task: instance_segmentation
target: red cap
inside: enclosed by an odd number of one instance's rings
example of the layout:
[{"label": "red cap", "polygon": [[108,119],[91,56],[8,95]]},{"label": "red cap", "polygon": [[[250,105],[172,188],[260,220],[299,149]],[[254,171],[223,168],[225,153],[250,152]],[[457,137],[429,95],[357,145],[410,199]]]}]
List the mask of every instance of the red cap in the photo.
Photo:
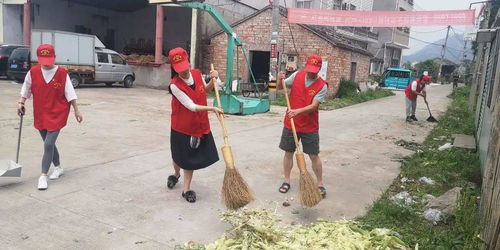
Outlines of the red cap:
[{"label": "red cap", "polygon": [[319,55],[313,54],[307,60],[305,70],[307,72],[314,73],[318,73],[320,70],[322,66],[322,59]]},{"label": "red cap", "polygon": [[427,75],[424,75],[422,78],[423,81],[430,81],[431,79],[431,77]]},{"label": "red cap", "polygon": [[186,51],[182,48],[177,47],[171,50],[170,49],[169,56],[170,62],[177,73],[183,72],[189,69],[190,67],[189,61],[189,57]]},{"label": "red cap", "polygon": [[55,59],[55,50],[53,46],[49,44],[42,44],[38,46],[37,51],[38,63],[41,65],[54,65]]}]

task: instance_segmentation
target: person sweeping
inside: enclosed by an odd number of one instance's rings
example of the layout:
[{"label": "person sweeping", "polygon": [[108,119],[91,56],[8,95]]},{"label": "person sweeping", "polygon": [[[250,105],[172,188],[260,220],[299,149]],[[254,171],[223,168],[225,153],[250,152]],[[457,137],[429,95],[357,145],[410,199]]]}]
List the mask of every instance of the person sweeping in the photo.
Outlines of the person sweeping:
[{"label": "person sweeping", "polygon": [[422,96],[425,100],[426,94],[426,85],[430,84],[431,77],[424,74],[419,79],[415,80],[407,86],[405,90],[406,102],[406,122],[418,121],[415,115],[416,111],[417,101],[417,97]]},{"label": "person sweeping", "polygon": [[171,134],[170,138],[172,159],[175,173],[168,177],[167,185],[170,189],[174,188],[180,177],[180,169],[183,169],[184,179],[182,197],[191,203],[197,202],[196,192],[190,189],[194,171],[205,168],[213,164],[219,160],[216,146],[210,129],[210,125],[208,117],[208,111],[213,111],[218,116],[223,114],[223,110],[217,107],[213,107],[207,106],[207,93],[211,91],[217,82],[218,71],[210,71],[211,80],[206,84],[199,69],[190,69],[189,57],[186,51],[181,48],[174,48],[169,53],[169,59],[174,70],[178,75],[173,78],[170,84],[169,88],[172,94]]},{"label": "person sweeping", "polygon": [[282,193],[287,193],[290,188],[290,177],[293,164],[293,156],[296,149],[292,128],[291,119],[293,118],[294,123],[298,140],[302,141],[303,152],[309,155],[317,181],[317,185],[322,197],[326,197],[326,189],[324,186],[322,175],[322,163],[319,154],[320,150],[319,143],[319,109],[320,103],[324,101],[327,91],[327,82],[317,75],[322,66],[322,58],[318,55],[313,54],[307,60],[305,70],[295,72],[285,80],[285,72],[280,72],[278,76],[279,80],[278,85],[278,90],[283,89],[283,82],[291,88],[290,97],[290,107],[285,116],[281,139],[279,146],[285,152],[283,160],[284,176],[284,181],[278,191]]},{"label": "person sweeping", "polygon": [[42,171],[38,181],[38,190],[46,190],[48,187],[48,179],[47,175],[52,162],[55,166],[49,178],[50,180],[58,179],[64,172],[60,162],[60,154],[55,144],[62,128],[66,126],[71,106],[73,107],[76,120],[80,123],[84,120],[77,106],[77,97],[74,89],[66,69],[55,65],[55,50],[53,46],[48,44],[43,44],[38,47],[36,51],[39,65],[33,66],[27,74],[21,90],[21,96],[18,102],[18,107],[17,111],[20,116],[25,114],[25,101],[33,96],[34,127],[38,130],[44,142],[44,151],[41,166]]}]

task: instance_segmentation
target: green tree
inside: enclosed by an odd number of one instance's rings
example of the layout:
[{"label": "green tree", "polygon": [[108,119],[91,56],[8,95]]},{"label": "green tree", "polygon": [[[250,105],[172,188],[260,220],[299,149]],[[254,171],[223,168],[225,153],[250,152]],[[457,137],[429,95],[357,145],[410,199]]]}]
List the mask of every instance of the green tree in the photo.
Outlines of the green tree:
[{"label": "green tree", "polygon": [[411,71],[412,71],[412,75],[413,77],[417,77],[418,73],[415,67],[413,67],[411,62],[405,62],[407,63],[403,64],[403,68],[405,68]]},{"label": "green tree", "polygon": [[433,60],[427,60],[418,63],[415,65],[416,77],[418,77],[423,74],[424,71],[428,71],[429,75],[433,77],[431,78],[437,79],[439,72],[439,64],[437,63]]}]

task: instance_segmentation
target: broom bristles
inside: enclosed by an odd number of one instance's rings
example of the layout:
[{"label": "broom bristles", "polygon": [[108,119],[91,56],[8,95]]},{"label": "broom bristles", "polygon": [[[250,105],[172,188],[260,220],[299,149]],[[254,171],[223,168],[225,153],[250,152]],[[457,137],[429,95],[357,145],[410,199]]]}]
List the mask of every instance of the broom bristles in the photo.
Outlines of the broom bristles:
[{"label": "broom bristles", "polygon": [[234,168],[226,168],[222,188],[222,200],[225,205],[230,209],[236,210],[237,209],[245,206],[255,199],[250,189],[247,184],[238,171]]},{"label": "broom bristles", "polygon": [[299,193],[301,204],[305,206],[312,207],[318,204],[322,199],[321,193],[320,193],[315,181],[308,171],[305,171],[304,173],[300,175],[300,180]]}]

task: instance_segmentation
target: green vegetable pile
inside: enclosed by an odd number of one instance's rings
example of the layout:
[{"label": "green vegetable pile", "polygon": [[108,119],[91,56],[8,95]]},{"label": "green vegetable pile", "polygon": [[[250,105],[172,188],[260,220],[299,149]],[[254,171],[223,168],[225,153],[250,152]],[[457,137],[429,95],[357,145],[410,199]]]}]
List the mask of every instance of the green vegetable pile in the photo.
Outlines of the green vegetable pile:
[{"label": "green vegetable pile", "polygon": [[369,231],[362,229],[355,221],[331,221],[322,219],[318,219],[318,223],[311,224],[306,226],[292,226],[286,227],[278,225],[277,215],[269,210],[261,209],[243,209],[238,211],[230,211],[222,214],[222,220],[230,223],[232,227],[224,236],[213,243],[205,246],[199,246],[195,249],[218,250],[229,249],[266,249],[273,250],[330,249],[347,250],[378,249],[382,250],[399,249],[408,249],[405,243],[401,241],[397,233],[388,229],[376,229]]}]

